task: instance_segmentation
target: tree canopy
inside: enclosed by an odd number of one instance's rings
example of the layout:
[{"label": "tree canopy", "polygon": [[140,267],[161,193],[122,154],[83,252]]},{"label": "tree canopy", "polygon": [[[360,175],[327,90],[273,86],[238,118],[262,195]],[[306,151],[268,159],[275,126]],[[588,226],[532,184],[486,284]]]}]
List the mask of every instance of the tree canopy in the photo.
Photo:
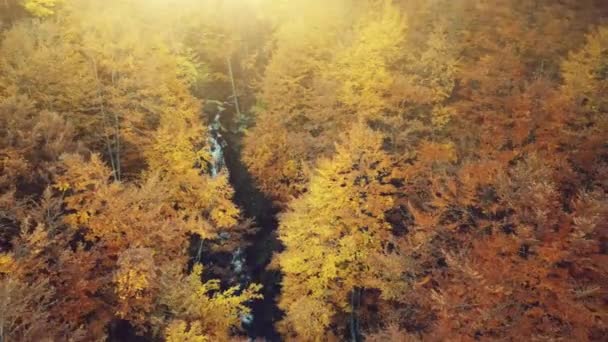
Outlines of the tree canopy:
[{"label": "tree canopy", "polygon": [[310,341],[456,341],[525,340],[603,341],[608,334],[608,5],[598,0],[332,0],[103,0],[0,0],[0,341],[228,341],[250,339]]}]

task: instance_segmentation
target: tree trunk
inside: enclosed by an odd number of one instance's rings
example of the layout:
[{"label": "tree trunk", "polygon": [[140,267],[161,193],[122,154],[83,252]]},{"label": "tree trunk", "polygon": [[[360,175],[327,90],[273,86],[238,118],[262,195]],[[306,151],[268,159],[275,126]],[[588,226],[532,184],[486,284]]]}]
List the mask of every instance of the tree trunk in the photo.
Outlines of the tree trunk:
[{"label": "tree trunk", "polygon": [[[114,115],[115,119],[115,123],[113,124],[109,122],[110,120],[106,112],[103,94],[97,66],[95,59],[85,54],[91,61],[97,85],[97,95],[100,102],[100,108],[104,124],[104,138],[113,173],[114,181],[120,181],[120,159],[119,150],[115,151],[112,146],[112,140],[116,148],[120,149],[119,134],[118,119],[116,115]],[[114,138],[112,139],[106,130],[113,125],[114,127]]]},{"label": "tree trunk", "polygon": [[231,60],[228,56],[227,61],[229,75],[231,82],[232,92],[232,96],[234,101],[236,113],[239,120],[241,119],[241,115],[239,103],[234,78]]},{"label": "tree trunk", "polygon": [[350,328],[351,342],[360,342],[359,333],[358,320],[357,315],[357,311],[359,307],[360,297],[360,289],[356,287],[351,291],[351,307]]},{"label": "tree trunk", "polygon": [[203,241],[202,237],[201,237],[195,260],[195,263],[200,263],[202,259],[203,244],[204,240]]}]

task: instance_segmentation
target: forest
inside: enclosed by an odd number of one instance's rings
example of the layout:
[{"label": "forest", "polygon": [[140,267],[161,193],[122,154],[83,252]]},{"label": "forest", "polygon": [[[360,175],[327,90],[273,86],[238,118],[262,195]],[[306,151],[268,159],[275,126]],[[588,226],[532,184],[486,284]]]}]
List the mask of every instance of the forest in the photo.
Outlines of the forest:
[{"label": "forest", "polygon": [[607,341],[608,330],[608,1],[594,0],[0,0],[0,342],[113,341],[219,342],[224,341]]}]

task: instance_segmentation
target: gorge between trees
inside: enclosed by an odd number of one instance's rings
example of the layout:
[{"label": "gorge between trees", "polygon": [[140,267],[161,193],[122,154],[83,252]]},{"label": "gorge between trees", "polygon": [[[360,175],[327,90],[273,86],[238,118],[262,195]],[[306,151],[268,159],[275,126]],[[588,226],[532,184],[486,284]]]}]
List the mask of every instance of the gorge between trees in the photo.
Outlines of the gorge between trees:
[{"label": "gorge between trees", "polygon": [[605,341],[608,331],[608,2],[599,0],[8,0],[0,1],[0,341],[164,341],[168,342],[251,341]]}]

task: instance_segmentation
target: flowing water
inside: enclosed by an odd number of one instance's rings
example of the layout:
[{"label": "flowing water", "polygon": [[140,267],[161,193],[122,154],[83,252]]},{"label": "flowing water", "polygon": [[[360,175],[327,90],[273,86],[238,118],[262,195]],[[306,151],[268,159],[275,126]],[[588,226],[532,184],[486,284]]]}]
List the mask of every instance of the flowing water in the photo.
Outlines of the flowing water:
[{"label": "flowing water", "polygon": [[252,314],[241,317],[244,328],[251,339],[257,339],[269,341],[280,341],[279,336],[274,328],[274,323],[280,319],[281,314],[276,305],[276,298],[280,290],[280,272],[266,269],[274,252],[278,251],[281,247],[276,235],[277,222],[276,217],[277,211],[270,200],[254,186],[254,182],[240,158],[240,149],[242,134],[236,130],[225,130],[222,121],[232,123],[232,113],[219,109],[209,124],[209,143],[211,147],[212,159],[209,169],[211,176],[215,176],[226,167],[230,181],[235,191],[234,200],[241,209],[245,217],[252,218],[258,230],[250,239],[246,248],[238,248],[231,254],[231,269],[240,286],[245,287],[252,283],[262,284],[264,299],[251,303]]},{"label": "flowing water", "polygon": [[[277,210],[269,199],[257,189],[251,176],[240,158],[240,150],[242,134],[238,129],[227,130],[222,123],[233,124],[233,113],[220,106],[210,114],[208,141],[211,151],[211,159],[208,166],[209,174],[213,177],[224,171],[228,172],[230,182],[235,191],[234,200],[242,211],[244,217],[252,218],[258,231],[249,238],[247,246],[238,248],[230,254],[220,253],[216,255],[204,252],[206,248],[205,241],[193,238],[191,251],[193,264],[201,262],[206,265],[217,265],[230,268],[231,274],[229,285],[239,284],[243,288],[252,283],[262,284],[264,299],[249,303],[253,313],[241,317],[242,325],[251,341],[281,341],[280,337],[274,327],[275,323],[281,318],[282,314],[277,305],[277,297],[280,292],[281,276],[279,271],[266,269],[273,255],[282,248],[276,234],[278,223],[276,218]],[[150,341],[154,339],[150,336],[139,336],[133,326],[126,320],[113,320],[108,328],[108,340],[112,342],[133,341]],[[219,238],[230,239],[230,233],[222,233]]]}]

